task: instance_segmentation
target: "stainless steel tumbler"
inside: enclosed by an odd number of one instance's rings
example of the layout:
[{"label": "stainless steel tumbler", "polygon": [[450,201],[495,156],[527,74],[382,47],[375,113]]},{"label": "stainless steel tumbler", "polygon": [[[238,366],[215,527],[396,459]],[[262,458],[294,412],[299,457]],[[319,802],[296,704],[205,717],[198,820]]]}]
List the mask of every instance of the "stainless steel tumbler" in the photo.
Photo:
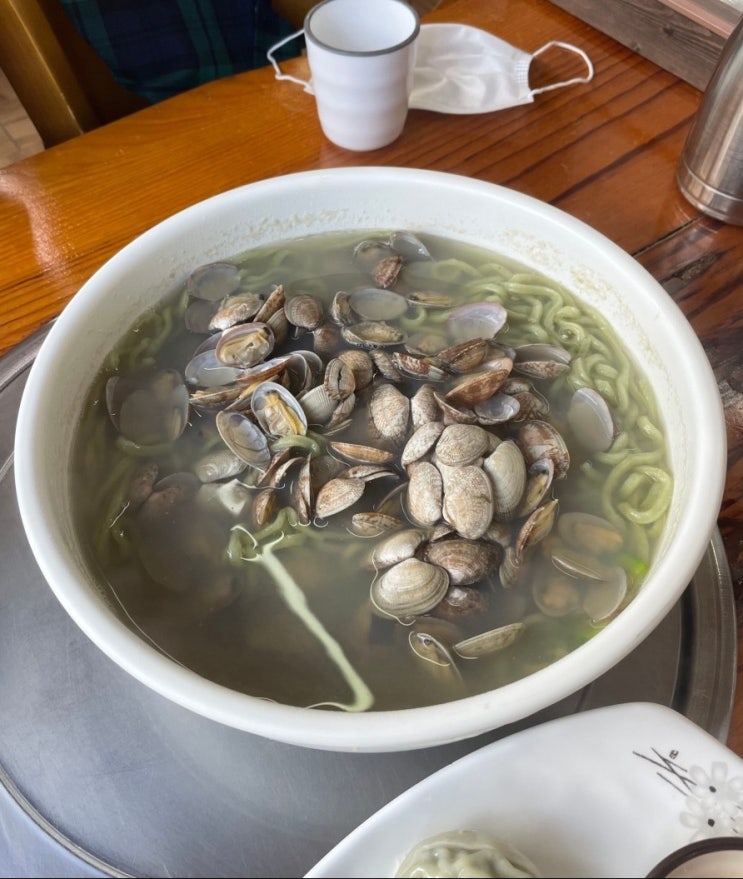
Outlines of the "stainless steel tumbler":
[{"label": "stainless steel tumbler", "polygon": [[716,218],[731,224],[743,224],[743,17],[724,45],[717,65],[704,94],[700,107],[688,136],[676,174],[677,182],[684,196],[698,209]]}]

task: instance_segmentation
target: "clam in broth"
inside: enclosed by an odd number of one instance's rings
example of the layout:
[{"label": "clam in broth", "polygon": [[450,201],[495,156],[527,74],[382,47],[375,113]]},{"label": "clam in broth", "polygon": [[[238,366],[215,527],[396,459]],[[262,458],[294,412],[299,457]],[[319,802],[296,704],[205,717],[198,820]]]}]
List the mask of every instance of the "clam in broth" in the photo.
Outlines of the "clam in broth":
[{"label": "clam in broth", "polygon": [[607,625],[637,593],[661,533],[673,485],[657,410],[646,381],[602,318],[554,282],[491,252],[408,230],[308,237],[201,266],[127,334],[95,380],[76,440],[77,522],[96,564],[133,625],[178,662],[227,687],[290,704],[351,711],[402,708],[451,700],[501,686],[556,661]]}]

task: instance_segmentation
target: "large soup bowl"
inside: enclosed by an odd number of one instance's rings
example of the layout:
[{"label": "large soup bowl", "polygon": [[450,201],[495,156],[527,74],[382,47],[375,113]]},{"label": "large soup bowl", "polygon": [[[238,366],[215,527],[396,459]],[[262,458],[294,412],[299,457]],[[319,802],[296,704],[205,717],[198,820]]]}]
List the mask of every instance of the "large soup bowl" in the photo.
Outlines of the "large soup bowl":
[{"label": "large soup bowl", "polygon": [[[48,334],[29,375],[16,426],[15,467],[20,513],[33,553],[54,594],[81,629],[107,655],[143,685],[197,713],[234,728],[292,744],[328,750],[375,752],[420,748],[471,737],[524,718],[565,698],[613,667],[651,633],[678,600],[699,565],[715,527],[723,490],[726,452],[722,406],[710,365],[690,324],[658,283],[630,256],[589,226],[542,202],[498,186],[455,175],[421,170],[360,167],[306,172],[265,180],[216,195],[163,221],[127,245],[96,272],[74,296]],[[654,388],[668,444],[674,485],[669,515],[657,550],[638,594],[609,624],[583,645],[539,671],[489,692],[430,707],[353,713],[287,706],[233,691],[200,676],[166,657],[131,628],[92,571],[73,523],[73,489],[70,466],[74,435],[91,382],[113,345],[144,311],[177,286],[198,266],[281,240],[325,231],[404,229],[433,233],[486,247],[545,273],[595,308],[610,322]]]}]

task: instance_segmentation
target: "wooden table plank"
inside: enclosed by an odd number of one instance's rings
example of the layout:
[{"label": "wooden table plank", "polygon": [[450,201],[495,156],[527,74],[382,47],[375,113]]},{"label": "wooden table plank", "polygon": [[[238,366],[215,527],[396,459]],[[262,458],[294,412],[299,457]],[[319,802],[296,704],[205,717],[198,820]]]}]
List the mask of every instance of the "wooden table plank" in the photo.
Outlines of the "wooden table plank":
[{"label": "wooden table plank", "polygon": [[[216,81],[62,144],[0,172],[0,225],[14,232],[0,241],[0,258],[4,267],[0,288],[7,330],[0,341],[0,354],[57,314],[82,283],[125,243],[169,215],[210,195],[262,178],[306,169],[362,164],[422,167],[459,173],[503,184],[551,202],[593,225],[630,252],[673,231],[695,215],[676,190],[670,171],[700,97],[695,90],[544,0],[538,0],[519,11],[512,1],[486,6],[452,2],[435,11],[429,20],[475,22],[530,52],[554,37],[583,47],[595,63],[595,82],[539,95],[533,103],[488,114],[461,117],[413,110],[401,139],[389,147],[369,153],[349,153],[327,142],[319,129],[313,98],[291,83],[276,81],[270,68]],[[569,55],[551,53],[533,64],[535,84],[580,72],[581,62]],[[285,64],[288,72],[307,74],[304,58]],[[36,266],[29,272],[28,253],[34,253]],[[527,16],[528,28],[513,26]]]}]

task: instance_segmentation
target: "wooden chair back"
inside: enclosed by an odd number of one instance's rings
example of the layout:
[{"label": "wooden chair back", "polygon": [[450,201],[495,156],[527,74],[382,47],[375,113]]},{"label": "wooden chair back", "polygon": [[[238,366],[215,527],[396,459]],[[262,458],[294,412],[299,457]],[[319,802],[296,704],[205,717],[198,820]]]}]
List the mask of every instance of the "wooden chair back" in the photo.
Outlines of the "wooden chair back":
[{"label": "wooden chair back", "polygon": [[132,112],[146,105],[144,100],[118,84],[107,67],[75,29],[57,0],[0,0],[0,65],[47,148]]}]

